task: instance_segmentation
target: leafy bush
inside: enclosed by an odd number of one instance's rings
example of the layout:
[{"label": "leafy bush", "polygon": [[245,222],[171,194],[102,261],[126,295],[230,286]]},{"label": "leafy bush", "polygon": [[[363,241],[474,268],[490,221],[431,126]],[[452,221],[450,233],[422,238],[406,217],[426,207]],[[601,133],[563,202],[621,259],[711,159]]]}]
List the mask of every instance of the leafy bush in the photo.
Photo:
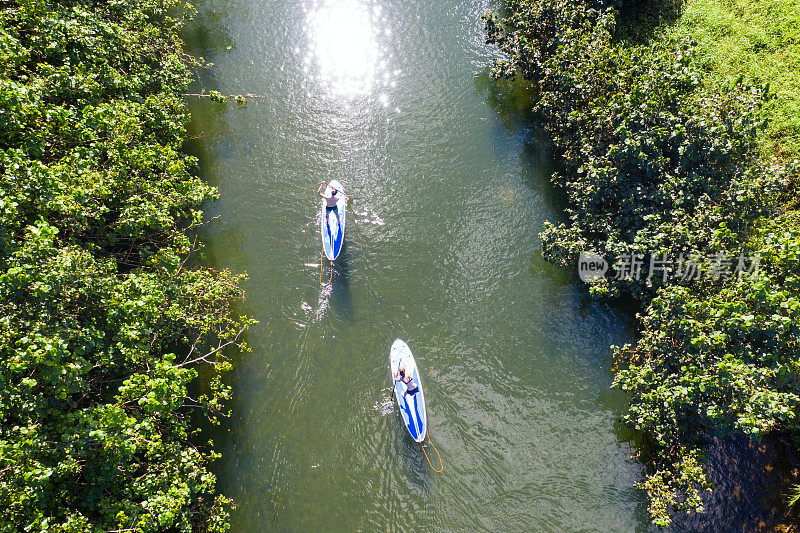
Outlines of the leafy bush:
[{"label": "leafy bush", "polygon": [[[667,276],[625,278],[613,275],[594,281],[591,288],[596,295],[633,294],[647,308],[638,345],[618,350],[619,368],[614,385],[628,391],[631,404],[625,420],[643,433],[654,449],[648,476],[641,485],[648,493],[652,520],[666,526],[674,509],[702,510],[702,492],[710,487],[703,456],[704,438],[737,431],[756,439],[775,429],[798,435],[798,336],[800,231],[781,219],[753,236],[754,226],[775,215],[797,183],[797,166],[763,163],[757,145],[768,118],[762,107],[773,98],[767,85],[746,83],[741,76],[723,85],[708,82],[691,45],[665,36],[646,44],[648,32],[633,29],[628,22],[621,35],[615,33],[619,8],[628,16],[656,2],[581,0],[509,0],[509,16],[486,15],[487,42],[497,44],[508,57],[495,65],[495,77],[523,76],[532,81],[538,96],[534,109],[553,140],[562,167],[552,180],[566,191],[568,223],[548,224],[541,236],[546,259],[558,264],[574,266],[580,251],[592,251],[613,262],[624,257],[656,258],[698,255],[736,257],[748,252],[761,255],[762,270],[733,279],[686,281]],[[657,9],[646,20],[664,20]],[[670,0],[663,3],[672,10],[677,6]]]},{"label": "leafy bush", "polygon": [[[616,351],[623,364],[615,379],[615,386],[629,392],[631,403],[626,421],[649,436],[660,451],[655,472],[643,483],[651,498],[651,511],[657,523],[667,525],[671,508],[690,508],[700,506],[699,489],[708,485],[705,475],[697,466],[705,438],[739,432],[757,439],[774,430],[782,430],[796,434],[800,426],[800,363],[797,356],[800,326],[800,230],[777,221],[759,231],[754,252],[761,257],[760,270],[733,280],[720,290],[711,293],[674,286],[661,291],[652,302],[643,319],[642,337],[636,346]],[[688,497],[679,501],[678,493]]]},{"label": "leafy bush", "polygon": [[[736,250],[746,241],[751,221],[771,212],[774,194],[785,181],[782,173],[760,167],[755,148],[756,135],[765,123],[759,108],[769,97],[767,86],[749,86],[739,79],[720,95],[706,91],[689,45],[663,40],[652,46],[623,46],[613,41],[615,10],[603,8],[600,2],[572,2],[565,0],[522,0],[511,2],[511,16],[500,22],[492,16],[487,17],[488,40],[497,44],[510,58],[497,64],[494,75],[511,77],[518,73],[534,81],[540,96],[535,107],[561,158],[562,168],[552,179],[567,191],[569,224],[548,224],[542,235],[544,256],[556,264],[575,265],[580,251],[594,251],[614,263],[620,256],[718,252]],[[592,287],[598,293],[627,291],[647,301],[663,283],[658,277],[647,281],[604,279]]]},{"label": "leafy bush", "polygon": [[[177,34],[186,6],[177,0],[54,1],[20,0],[5,3],[0,10],[0,319],[0,530],[225,530],[229,500],[215,494],[215,479],[207,467],[217,455],[191,430],[193,412],[215,420],[229,391],[220,378],[230,366],[220,350],[237,343],[251,320],[232,314],[231,305],[242,296],[237,275],[203,268],[186,269],[187,257],[195,248],[187,233],[201,222],[200,203],[214,198],[217,192],[190,173],[195,161],[181,152],[187,118],[181,95],[188,83],[190,59],[182,52]],[[198,374],[197,363],[205,363],[214,369],[210,384],[193,399],[187,390]]]}]

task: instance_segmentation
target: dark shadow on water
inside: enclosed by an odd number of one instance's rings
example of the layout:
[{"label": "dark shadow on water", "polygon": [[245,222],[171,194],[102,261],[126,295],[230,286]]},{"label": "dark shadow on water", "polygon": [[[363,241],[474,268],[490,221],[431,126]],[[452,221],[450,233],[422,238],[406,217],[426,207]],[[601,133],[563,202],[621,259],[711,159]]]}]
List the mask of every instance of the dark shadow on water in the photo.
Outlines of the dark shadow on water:
[{"label": "dark shadow on water", "polygon": [[743,435],[734,435],[721,438],[711,438],[705,452],[707,456],[709,474],[715,490],[702,499],[706,510],[702,513],[675,513],[672,531],[688,532],[703,531],[771,531],[784,519],[783,490],[791,470],[785,444],[774,438],[768,438],[761,442],[756,442]]},{"label": "dark shadow on water", "polygon": [[397,425],[397,438],[401,439],[402,445],[402,452],[400,455],[407,464],[409,482],[414,484],[418,488],[420,492],[424,492],[428,489],[432,471],[426,460],[420,445],[411,438],[398,411],[396,414]]},{"label": "dark shadow on water", "polygon": [[[702,497],[705,512],[675,512],[672,516],[672,526],[667,530],[674,532],[762,531],[794,531],[778,527],[792,523],[792,519],[785,514],[785,498],[790,485],[800,482],[799,458],[795,446],[774,437],[768,437],[759,443],[742,434],[719,437],[709,436],[704,450],[707,460],[709,477],[714,491],[704,493]],[[643,434],[629,427],[620,420],[613,425],[618,440],[639,451],[641,462],[646,465],[650,463],[654,451]],[[627,405],[626,394],[612,390],[605,401],[615,404],[618,409]],[[641,502],[636,511],[643,517],[643,523],[648,525],[646,493],[640,489],[631,490],[639,490]],[[649,524],[649,531],[665,531]]]},{"label": "dark shadow on water", "polygon": [[564,269],[551,263],[545,259],[540,249],[532,251],[530,263],[528,270],[531,277],[536,279],[544,277],[548,279],[554,286],[563,287],[571,286],[574,282]]},{"label": "dark shadow on water", "polygon": [[[635,514],[638,524],[635,531],[644,532],[652,532],[665,531],[652,524],[649,518],[648,505],[646,494],[644,490],[637,487],[632,483],[628,489],[636,502]],[[620,418],[613,422],[613,430],[619,443],[629,447],[631,459],[641,465],[641,461],[634,459],[637,451],[642,449],[644,442],[643,434],[627,426]],[[624,392],[617,389],[608,389],[602,393],[599,399],[601,403],[620,415],[624,412],[628,404],[627,396]],[[645,466],[640,466],[641,478],[634,481],[638,482],[644,480]]]},{"label": "dark shadow on water", "polygon": [[[186,97],[189,120],[186,139],[181,149],[185,153],[197,159],[196,167],[190,170],[212,186],[218,185],[218,177],[212,168],[219,157],[219,147],[215,144],[218,140],[227,138],[231,130],[226,118],[227,105],[213,102],[209,98]],[[209,9],[210,1],[199,0],[191,3],[199,9],[193,19],[187,22],[180,35],[186,52],[196,58],[202,57],[204,62],[215,61],[217,56],[235,44],[225,24],[228,13]],[[213,437],[215,451],[232,449],[229,430],[236,424],[235,418],[221,417],[219,425],[212,425],[198,410],[193,410],[192,426],[200,428],[200,432],[191,437],[198,445],[204,445]],[[213,234],[218,240],[242,242],[241,230],[226,223],[223,215],[222,220],[215,220],[196,231],[200,243],[208,243]],[[193,78],[188,88],[188,94],[221,89],[213,67],[193,68]],[[187,267],[192,268],[213,265],[231,265],[229,252],[223,261],[212,247],[208,246],[187,261]],[[249,354],[231,347],[223,352],[236,369],[224,376],[222,381],[230,387],[237,381],[242,362],[249,358]],[[212,374],[208,367],[197,367],[200,376],[191,383],[190,395],[194,397],[209,391]],[[247,301],[238,301],[233,304],[232,313],[253,316],[252,310]],[[254,331],[269,327],[268,323],[254,326],[239,340],[249,344],[258,345],[250,339],[257,335]],[[240,410],[245,399],[234,395],[234,399],[225,403],[226,409]],[[206,221],[217,213],[214,202],[202,205]],[[211,470],[219,476],[223,467],[219,460],[211,464]],[[236,263],[241,262],[241,254],[237,254]]]},{"label": "dark shadow on water", "polygon": [[536,95],[533,86],[527,81],[518,76],[515,80],[500,79],[495,81],[491,77],[491,67],[487,66],[474,76],[474,83],[477,93],[486,94],[486,103],[497,112],[502,128],[508,133],[515,133],[524,128],[529,128],[536,123],[533,108],[536,101]]},{"label": "dark shadow on water", "polygon": [[[231,131],[226,119],[226,112],[229,104],[214,102],[210,98],[186,97],[187,106],[190,114],[190,120],[187,130],[188,136],[181,150],[198,159],[198,175],[212,185],[216,185],[217,179],[210,170],[212,162],[217,160],[217,152],[212,143],[212,139],[221,138]],[[195,17],[187,23],[181,33],[185,50],[194,57],[198,58],[202,57],[206,63],[214,59],[225,50],[233,46],[234,41],[224,22],[229,14],[222,12],[216,12],[204,6]],[[221,89],[213,66],[196,70],[188,89],[188,93],[208,92]],[[203,6],[195,3],[198,8]]]},{"label": "dark shadow on water", "polygon": [[568,205],[568,196],[563,188],[556,185],[553,181],[553,175],[558,169],[549,139],[540,129],[530,131],[529,139],[525,143],[520,154],[521,177],[524,184],[537,194],[543,202],[547,212],[547,219],[553,222],[567,222],[565,211]]},{"label": "dark shadow on water", "polygon": [[231,131],[225,117],[225,104],[221,104],[205,99],[199,101],[190,97],[187,103],[190,114],[190,121],[187,127],[188,136],[182,147],[183,152],[196,158],[198,175],[212,186],[217,186],[219,181],[216,176],[211,170],[213,162],[218,159],[218,150],[208,141]]},{"label": "dark shadow on water", "polygon": [[333,270],[331,295],[330,300],[331,307],[336,311],[345,322],[353,324],[354,320],[354,310],[350,285],[351,267],[351,256],[355,253],[357,256],[357,249],[353,250],[354,246],[346,238],[340,253],[335,261],[330,265]]},{"label": "dark shadow on water", "polygon": [[[187,104],[191,117],[187,130],[188,135],[183,147],[183,151],[197,158],[200,176],[214,186],[217,179],[209,172],[211,162],[217,159],[214,147],[210,145],[209,139],[220,138],[231,130],[226,120],[226,111],[229,104],[214,102],[209,98],[187,97]],[[224,10],[215,11],[209,7],[210,2],[202,1],[193,3],[199,12],[188,22],[181,32],[185,51],[195,58],[203,58],[203,63],[217,61],[218,57],[234,47],[234,41],[225,23],[230,14]],[[187,93],[208,93],[213,90],[220,90],[220,84],[213,66],[196,68]]]},{"label": "dark shadow on water", "polygon": [[[487,104],[496,111],[501,129],[508,135],[522,134],[524,139],[520,156],[521,182],[530,189],[538,199],[536,208],[539,212],[530,214],[555,223],[568,223],[567,209],[569,205],[568,192],[553,181],[553,175],[560,170],[551,141],[533,110],[537,97],[535,87],[519,77],[515,80],[491,80],[488,67],[475,77],[476,89],[485,93]],[[576,319],[586,319],[596,315],[609,315],[609,319],[622,325],[620,343],[635,342],[637,321],[634,317],[641,309],[639,303],[629,297],[606,299],[591,296],[587,285],[578,276],[577,268],[563,268],[547,261],[540,250],[533,250],[529,270],[533,278],[545,277],[555,285],[564,289],[576,301]],[[613,389],[604,389],[598,397],[599,407],[612,413],[614,431],[620,444],[630,450],[631,462],[639,462],[634,458],[644,439],[642,435],[626,427],[619,419],[629,407],[625,392]],[[629,490],[636,503],[635,516],[638,522],[637,531],[657,531],[648,518],[646,496],[633,484],[642,479],[632,479]],[[609,346],[602,346],[596,364],[606,370],[610,384],[612,360],[612,351]]]},{"label": "dark shadow on water", "polygon": [[[491,77],[491,67],[486,67],[474,76],[475,87],[478,92],[486,95],[486,104],[496,112],[501,130],[507,135],[515,135],[521,132],[524,137],[522,149],[519,156],[521,173],[521,182],[535,193],[538,201],[537,210],[532,216],[538,216],[555,223],[568,221],[565,212],[568,203],[568,197],[565,191],[553,183],[552,176],[557,169],[550,140],[539,123],[533,110],[536,100],[535,88],[520,77],[515,80],[499,79],[494,81]],[[532,277],[539,277],[543,275],[558,286],[566,286],[574,283],[574,279],[561,268],[554,265],[545,260],[541,250],[533,250],[529,270]]]},{"label": "dark shadow on water", "polygon": [[595,306],[599,305],[605,307],[610,312],[618,316],[620,320],[629,322],[626,327],[626,333],[633,335],[638,330],[637,321],[633,319],[637,314],[644,311],[641,303],[629,294],[625,294],[615,297],[597,297],[592,295],[589,290],[589,286],[578,278],[577,272],[572,273],[574,281],[581,290],[579,297],[579,315],[584,316],[590,314]]},{"label": "dark shadow on water", "polygon": [[184,41],[184,49],[191,55],[195,57],[202,57],[206,60],[224,50],[232,49],[235,45],[235,41],[229,31],[225,21],[231,16],[228,10],[219,8],[215,10],[209,6],[215,3],[207,0],[198,0],[193,3],[198,12],[186,25],[181,33],[181,37]]}]

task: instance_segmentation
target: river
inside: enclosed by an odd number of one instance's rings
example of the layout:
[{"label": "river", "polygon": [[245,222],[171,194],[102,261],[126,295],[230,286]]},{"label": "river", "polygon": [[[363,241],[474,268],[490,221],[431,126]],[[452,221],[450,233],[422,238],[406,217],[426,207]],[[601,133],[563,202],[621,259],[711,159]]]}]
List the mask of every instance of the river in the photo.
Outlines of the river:
[{"label": "river", "polygon": [[[549,184],[551,158],[525,113],[526,99],[511,88],[489,83],[488,68],[497,52],[485,44],[480,16],[490,5],[484,1],[362,0],[218,0],[198,2],[199,13],[186,32],[189,50],[215,65],[199,73],[195,88],[255,94],[244,109],[191,98],[193,151],[199,158],[201,175],[220,190],[221,199],[206,208],[207,217],[220,217],[204,231],[206,264],[249,274],[243,311],[261,321],[246,337],[252,351],[238,358],[228,381],[233,387],[232,415],[214,438],[223,457],[216,466],[222,491],[236,500],[232,531],[421,530],[629,531],[648,527],[641,493],[632,486],[642,478],[642,466],[631,458],[634,444],[616,421],[626,405],[623,395],[611,391],[610,345],[630,341],[630,317],[588,299],[576,276],[545,264],[537,253],[543,222],[561,217],[561,199]],[[445,471],[435,474],[392,408],[388,361],[390,344],[398,336],[412,348],[423,375],[432,440],[441,454]],[[351,195],[344,252],[334,263],[333,282],[320,284],[319,198],[314,194],[320,181],[336,178]]]}]

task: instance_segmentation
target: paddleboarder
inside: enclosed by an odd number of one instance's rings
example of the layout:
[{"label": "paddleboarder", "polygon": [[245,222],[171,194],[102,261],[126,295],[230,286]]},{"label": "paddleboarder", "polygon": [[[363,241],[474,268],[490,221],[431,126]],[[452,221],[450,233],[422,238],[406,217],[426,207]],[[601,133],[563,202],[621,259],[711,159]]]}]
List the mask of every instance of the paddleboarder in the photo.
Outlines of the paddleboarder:
[{"label": "paddleboarder", "polygon": [[406,389],[403,395],[415,394],[419,390],[416,384],[413,380],[412,376],[405,374],[405,369],[404,364],[400,363],[397,376],[396,381],[401,381],[406,385]]},{"label": "paddleboarder", "polygon": [[[331,210],[335,210],[337,207],[338,198],[337,197],[338,192],[335,188],[331,188],[331,192],[328,192],[327,183],[322,181],[318,190],[316,193],[326,200],[326,213]],[[323,188],[325,190],[323,193]]]}]

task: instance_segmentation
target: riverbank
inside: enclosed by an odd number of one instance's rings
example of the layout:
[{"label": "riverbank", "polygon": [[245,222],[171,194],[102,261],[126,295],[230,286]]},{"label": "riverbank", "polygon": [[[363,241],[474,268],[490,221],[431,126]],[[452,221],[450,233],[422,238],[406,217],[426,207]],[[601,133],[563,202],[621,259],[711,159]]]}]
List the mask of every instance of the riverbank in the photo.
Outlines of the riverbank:
[{"label": "riverbank", "polygon": [[[542,234],[544,254],[551,261],[575,269],[580,252],[592,251],[610,263],[610,272],[589,285],[596,296],[633,295],[644,306],[639,343],[617,350],[618,369],[614,385],[629,393],[630,409],[624,420],[645,435],[650,450],[648,474],[641,486],[648,492],[651,520],[667,526],[675,510],[702,510],[706,489],[710,489],[703,450],[711,438],[740,433],[756,440],[771,432],[797,433],[798,400],[796,343],[800,337],[794,316],[800,301],[797,259],[800,237],[795,216],[785,211],[795,203],[796,167],[789,162],[796,150],[795,93],[798,72],[789,64],[765,70],[758,81],[747,76],[761,64],[776,64],[776,58],[795,56],[791,34],[769,33],[767,21],[789,27],[797,14],[784,2],[760,3],[736,2],[726,17],[714,12],[725,8],[719,3],[702,1],[639,3],[593,1],[525,0],[509,2],[509,18],[487,17],[487,37],[508,55],[494,68],[497,77],[521,75],[533,81],[541,96],[534,108],[560,156],[561,170],[552,178],[569,195],[568,223],[549,225]],[[763,29],[763,45],[743,46]],[[718,47],[719,35],[727,35],[736,46]],[[762,21],[745,34],[741,20]],[[686,36],[704,37],[698,47],[686,41]],[[766,82],[780,90],[777,99]]]},{"label": "riverbank", "polygon": [[[194,175],[195,160],[182,152],[188,118],[183,98],[194,60],[184,53],[178,33],[190,7],[174,0],[107,3],[81,2],[14,3],[3,5],[0,15],[0,164],[3,186],[0,190],[0,391],[0,528],[10,530],[83,530],[152,531],[169,529],[222,531],[227,528],[229,500],[217,494],[209,463],[219,456],[197,428],[198,415],[213,422],[225,414],[222,402],[231,394],[220,378],[230,367],[221,349],[238,344],[251,321],[230,311],[242,294],[239,275],[187,265],[198,247],[192,236],[202,222],[201,204],[217,197],[216,191]],[[202,367],[209,384],[190,396],[188,391]]]}]

